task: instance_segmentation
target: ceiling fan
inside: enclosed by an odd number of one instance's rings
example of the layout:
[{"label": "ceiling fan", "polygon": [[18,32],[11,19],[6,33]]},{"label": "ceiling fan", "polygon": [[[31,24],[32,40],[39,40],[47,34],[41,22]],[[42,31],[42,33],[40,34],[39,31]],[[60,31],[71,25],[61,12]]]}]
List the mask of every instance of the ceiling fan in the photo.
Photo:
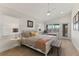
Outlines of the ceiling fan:
[{"label": "ceiling fan", "polygon": [[48,9],[46,13],[47,16],[51,15],[52,10],[57,9],[55,8],[51,10],[50,9],[50,4],[48,2],[48,7],[47,5]]}]

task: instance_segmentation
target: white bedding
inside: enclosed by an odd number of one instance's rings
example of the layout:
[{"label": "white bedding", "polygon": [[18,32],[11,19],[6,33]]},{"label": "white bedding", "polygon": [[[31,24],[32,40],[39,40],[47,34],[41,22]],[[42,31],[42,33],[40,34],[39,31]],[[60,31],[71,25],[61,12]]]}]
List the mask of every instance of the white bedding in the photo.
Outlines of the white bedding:
[{"label": "white bedding", "polygon": [[28,45],[35,46],[35,42],[40,39],[42,38],[46,39],[50,39],[49,40],[53,38],[54,37],[56,36],[44,35],[37,35],[39,36],[35,36],[27,38],[23,38],[22,41],[25,45],[27,42]]}]

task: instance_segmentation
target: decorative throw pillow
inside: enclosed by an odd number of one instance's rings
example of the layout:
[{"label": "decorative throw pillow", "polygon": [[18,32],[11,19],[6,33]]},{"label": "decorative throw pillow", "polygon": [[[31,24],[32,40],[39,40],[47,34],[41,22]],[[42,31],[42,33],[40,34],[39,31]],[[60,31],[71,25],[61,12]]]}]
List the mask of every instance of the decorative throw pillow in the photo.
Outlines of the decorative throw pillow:
[{"label": "decorative throw pillow", "polygon": [[22,37],[30,37],[30,32],[24,32],[20,35],[22,35]]},{"label": "decorative throw pillow", "polygon": [[31,36],[35,36],[39,33],[36,32],[31,32]]}]

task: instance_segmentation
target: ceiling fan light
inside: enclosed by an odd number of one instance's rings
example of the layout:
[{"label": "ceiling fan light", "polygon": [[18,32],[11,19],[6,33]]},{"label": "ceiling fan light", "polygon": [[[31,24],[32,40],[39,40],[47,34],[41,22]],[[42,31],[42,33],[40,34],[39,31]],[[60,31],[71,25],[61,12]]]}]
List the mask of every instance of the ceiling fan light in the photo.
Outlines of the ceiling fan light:
[{"label": "ceiling fan light", "polygon": [[50,12],[46,12],[48,13],[45,15],[49,16],[50,14]]}]

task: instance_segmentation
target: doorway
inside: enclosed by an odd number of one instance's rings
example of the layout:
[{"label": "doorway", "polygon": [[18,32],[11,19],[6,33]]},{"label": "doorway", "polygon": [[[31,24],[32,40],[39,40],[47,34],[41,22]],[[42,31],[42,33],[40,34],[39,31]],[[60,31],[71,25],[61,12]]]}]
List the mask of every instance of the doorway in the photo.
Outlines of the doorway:
[{"label": "doorway", "polygon": [[68,37],[68,24],[63,24],[63,31],[62,34],[63,32],[63,37]]}]

